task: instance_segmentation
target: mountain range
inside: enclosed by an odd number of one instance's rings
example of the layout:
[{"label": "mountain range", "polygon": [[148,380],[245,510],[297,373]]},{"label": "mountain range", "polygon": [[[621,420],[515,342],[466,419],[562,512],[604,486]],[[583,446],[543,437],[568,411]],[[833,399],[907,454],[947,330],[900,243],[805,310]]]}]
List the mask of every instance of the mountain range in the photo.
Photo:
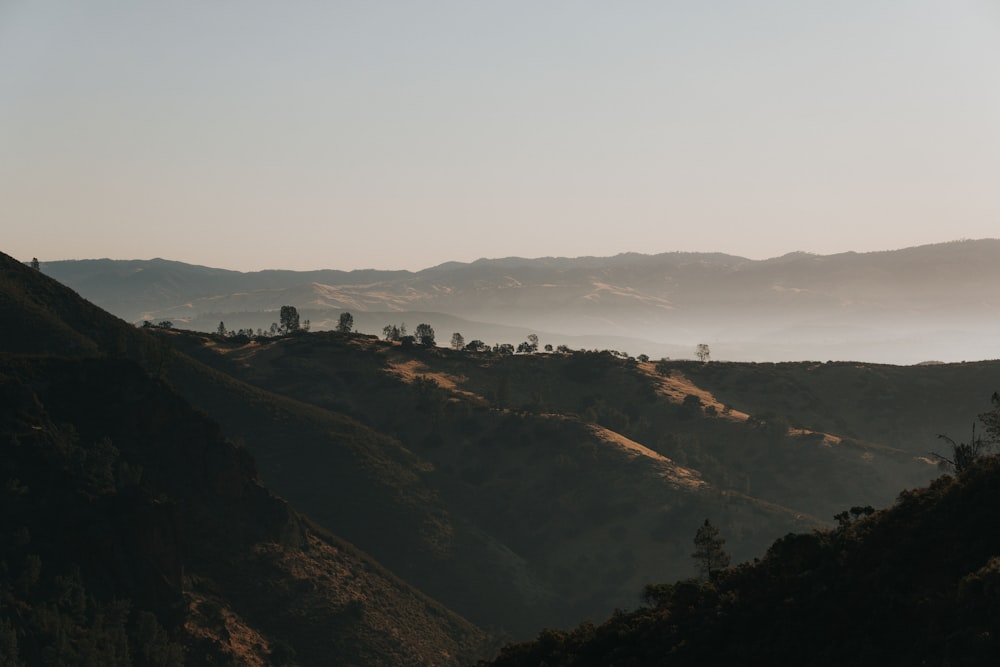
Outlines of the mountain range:
[{"label": "mountain range", "polygon": [[[508,355],[399,344],[361,333],[316,331],[249,340],[181,328],[136,327],[105,312],[53,279],[46,263],[39,272],[0,254],[0,412],[1,474],[7,499],[0,514],[0,657],[15,665],[54,661],[108,664],[465,664],[494,655],[504,641],[528,639],[544,627],[567,628],[637,606],[645,586],[693,577],[692,537],[707,516],[719,529],[736,564],[763,557],[784,534],[825,535],[847,508],[890,506],[904,488],[922,486],[941,473],[931,452],[943,449],[939,432],[961,439],[996,389],[1000,361],[902,366],[854,362],[749,363],[648,360],[609,350]],[[715,613],[711,589],[698,585],[694,594],[700,619]],[[839,554],[848,548],[830,537],[802,552]]]},{"label": "mountain range", "polygon": [[545,343],[583,349],[616,349],[658,357],[690,358],[697,343],[709,343],[717,359],[750,361],[849,360],[912,363],[1000,357],[1000,347],[992,333],[1000,321],[1000,302],[992,286],[1000,279],[1000,239],[981,239],[870,253],[845,253],[826,256],[796,253],[764,261],[711,253],[626,254],[602,258],[483,259],[470,263],[451,262],[420,271],[266,271],[243,273],[160,260],[92,260],[44,262],[43,270],[103,308],[130,322],[172,320],[190,328],[211,332],[223,320],[230,329],[268,327],[282,305],[294,305],[317,329],[333,328],[340,312],[350,311],[360,332],[378,334],[385,324],[426,321],[443,333],[461,332],[467,340],[517,343],[534,331]]}]

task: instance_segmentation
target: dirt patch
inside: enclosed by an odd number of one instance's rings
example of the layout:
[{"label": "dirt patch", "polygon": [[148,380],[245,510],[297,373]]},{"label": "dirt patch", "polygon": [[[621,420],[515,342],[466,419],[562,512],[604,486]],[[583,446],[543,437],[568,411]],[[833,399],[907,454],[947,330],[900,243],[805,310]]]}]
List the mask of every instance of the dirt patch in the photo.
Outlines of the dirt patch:
[{"label": "dirt patch", "polygon": [[750,418],[747,413],[733,409],[725,410],[725,405],[716,399],[712,393],[695,385],[691,380],[678,370],[671,370],[670,375],[665,376],[657,372],[653,362],[639,363],[639,368],[655,382],[657,394],[667,397],[673,402],[681,404],[687,395],[696,395],[704,407],[714,407],[719,417],[725,419],[736,422],[745,422]]},{"label": "dirt patch", "polygon": [[668,480],[675,485],[690,488],[704,487],[706,483],[697,471],[681,466],[670,459],[655,451],[616,432],[603,427],[592,424],[588,426],[597,439],[624,452],[632,458],[643,457],[659,464],[659,476]]},{"label": "dirt patch", "polygon": [[478,400],[483,400],[480,396],[459,387],[466,382],[467,378],[434,371],[419,360],[413,359],[402,361],[389,361],[390,372],[409,384],[413,384],[420,378],[427,380],[432,380],[441,388],[451,393]]}]

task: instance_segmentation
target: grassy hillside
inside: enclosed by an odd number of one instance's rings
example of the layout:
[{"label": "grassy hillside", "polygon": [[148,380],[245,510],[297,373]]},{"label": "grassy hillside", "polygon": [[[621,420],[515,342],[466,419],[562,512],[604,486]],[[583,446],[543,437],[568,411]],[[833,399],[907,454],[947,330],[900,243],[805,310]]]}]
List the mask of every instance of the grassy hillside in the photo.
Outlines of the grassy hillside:
[{"label": "grassy hillside", "polygon": [[1000,459],[991,458],[958,477],[942,476],[927,488],[901,493],[893,507],[828,531],[789,535],[775,542],[762,560],[726,571],[712,582],[690,581],[652,587],[649,607],[616,615],[598,627],[588,623],[571,632],[543,631],[535,642],[507,647],[491,665],[509,667],[545,664],[554,666],[753,664],[792,665],[896,664],[975,665],[994,664],[1000,648],[996,632],[1000,619],[1000,539],[994,507],[1000,500]]},{"label": "grassy hillside", "polygon": [[714,392],[720,399],[755,415],[771,412],[790,416],[797,426],[836,433],[848,438],[879,443],[921,456],[940,446],[935,435],[942,433],[964,438],[969,435],[973,419],[969,416],[989,406],[987,398],[996,390],[1000,376],[1000,360],[969,363],[898,366],[852,362],[757,364],[734,364],[722,363],[700,364],[677,362],[671,367],[681,369],[700,385]]},{"label": "grassy hillside", "polygon": [[[0,470],[4,499],[0,507],[0,648],[1,664],[207,664],[393,665],[462,664],[482,654],[487,638],[481,630],[411,587],[367,555],[299,514],[261,485],[250,453],[227,440],[216,424],[127,357],[133,354],[142,362],[148,350],[164,352],[157,370],[194,364],[145,331],[138,331],[99,311],[42,274],[0,256],[0,305],[4,321],[22,324],[17,336],[7,334],[0,352]],[[121,347],[107,349],[107,340],[123,340]]]},{"label": "grassy hillside", "polygon": [[[566,625],[582,617],[601,618],[617,607],[630,607],[645,582],[693,574],[689,539],[707,515],[721,526],[737,559],[753,558],[782,533],[822,525],[844,508],[860,504],[886,505],[903,486],[924,483],[937,469],[906,450],[796,427],[799,417],[774,414],[751,415],[724,403],[689,377],[683,365],[643,363],[606,353],[503,356],[395,346],[369,337],[324,332],[246,344],[211,335],[188,332],[160,332],[192,358],[276,396],[365,425],[366,443],[357,450],[391,452],[433,502],[451,536],[434,559],[427,550],[407,553],[405,570],[416,584],[479,623],[522,635],[533,625]],[[328,525],[394,567],[399,555],[383,534],[348,525],[327,508],[344,501],[332,491],[343,483],[382,486],[383,470],[351,464],[318,481],[312,463],[325,457],[315,437],[304,434],[292,448],[306,453],[291,464],[276,438],[250,414],[231,420],[261,462],[263,477],[314,516],[327,516]],[[416,522],[390,533],[396,545],[410,542]],[[338,435],[340,447],[355,448],[358,432]],[[218,411],[206,396],[194,400],[206,410]],[[176,385],[195,386],[177,376]]]},{"label": "grassy hillside", "polygon": [[[759,557],[780,535],[830,526],[834,515],[851,506],[890,504],[900,488],[923,484],[938,472],[926,453],[941,443],[921,431],[940,419],[945,432],[971,415],[994,388],[985,388],[995,367],[991,363],[903,368],[863,364],[735,364],[641,361],[613,352],[507,355],[400,346],[357,334],[309,333],[252,341],[178,330],[136,330],[97,311],[64,320],[57,314],[90,307],[39,273],[11,264],[12,296],[1,302],[12,320],[42,317],[50,328],[42,334],[9,339],[11,351],[26,353],[73,348],[75,354],[131,358],[216,422],[240,447],[232,451],[252,454],[264,483],[310,517],[298,543],[256,541],[237,554],[205,560],[240,565],[200,575],[210,582],[198,595],[214,595],[249,630],[305,651],[330,651],[364,663],[381,656],[392,665],[424,636],[440,655],[471,655],[484,636],[409,588],[414,587],[496,634],[524,639],[543,626],[566,627],[634,606],[645,584],[692,576],[691,538],[707,516],[719,527],[736,562]],[[331,533],[360,548],[401,578],[391,585],[329,575],[330,592],[305,595],[313,578],[355,566],[333,565],[348,546]],[[388,592],[375,595],[381,604],[364,610],[347,644],[322,644],[324,629],[357,613],[364,589],[391,590],[394,584],[412,598],[404,604]],[[273,596],[294,606],[287,615],[257,604]],[[285,574],[268,577],[256,568],[265,561]],[[394,623],[413,632],[387,630]],[[309,566],[300,553],[320,561]]]}]

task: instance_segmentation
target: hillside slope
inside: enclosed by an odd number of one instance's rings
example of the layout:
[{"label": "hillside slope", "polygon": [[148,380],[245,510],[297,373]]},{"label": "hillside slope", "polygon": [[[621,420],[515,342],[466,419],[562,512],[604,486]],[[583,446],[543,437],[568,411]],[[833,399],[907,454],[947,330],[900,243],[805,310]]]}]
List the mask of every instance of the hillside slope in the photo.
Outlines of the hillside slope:
[{"label": "hillside slope", "polygon": [[[6,496],[0,511],[0,637],[0,656],[10,664],[221,664],[330,664],[381,665],[462,664],[481,654],[487,638],[479,629],[397,578],[370,557],[301,516],[261,484],[250,454],[226,440],[217,425],[124,355],[133,354],[142,362],[148,350],[167,350],[162,342],[101,312],[49,278],[0,255],[0,319],[20,323],[15,337],[6,326],[0,357],[0,474]],[[173,364],[191,363],[175,352],[167,352]],[[124,343],[109,349],[108,340]]]},{"label": "hillside slope", "polygon": [[[852,504],[888,504],[900,486],[924,483],[936,469],[905,450],[794,427],[787,416],[753,417],[723,404],[685,377],[683,364],[657,367],[603,353],[509,356],[399,347],[364,336],[318,333],[248,343],[195,332],[159,331],[160,335],[225,378],[239,378],[276,400],[311,405],[317,419],[350,418],[365,425],[367,441],[396,461],[418,484],[399,498],[421,491],[438,513],[438,554],[418,548],[407,554],[408,566],[378,530],[386,519],[353,526],[329,510],[346,502],[339,489],[376,484],[387,469],[350,463],[314,465],[328,456],[313,435],[294,443],[270,430],[263,415],[274,408],[235,413],[226,418],[261,463],[263,477],[290,498],[423,588],[473,620],[520,635],[542,625],[566,625],[581,617],[601,618],[617,607],[631,607],[645,582],[693,573],[688,544],[706,515],[722,527],[737,559],[753,558],[782,533],[818,526]],[[208,390],[191,399],[214,415],[227,412]],[[410,545],[420,521],[388,530]],[[170,369],[176,385],[192,388],[198,384]],[[364,516],[381,516],[375,507]]]},{"label": "hillside slope", "polygon": [[510,667],[545,664],[552,666],[755,664],[789,665],[900,664],[993,665],[1000,650],[1000,534],[994,509],[1000,498],[1000,460],[992,458],[957,478],[945,476],[924,489],[901,493],[894,507],[830,531],[790,535],[776,542],[761,561],[726,571],[712,583],[692,581],[654,587],[651,598],[658,605],[616,615],[601,626],[586,624],[571,632],[544,631],[537,641],[505,648],[491,666]]}]

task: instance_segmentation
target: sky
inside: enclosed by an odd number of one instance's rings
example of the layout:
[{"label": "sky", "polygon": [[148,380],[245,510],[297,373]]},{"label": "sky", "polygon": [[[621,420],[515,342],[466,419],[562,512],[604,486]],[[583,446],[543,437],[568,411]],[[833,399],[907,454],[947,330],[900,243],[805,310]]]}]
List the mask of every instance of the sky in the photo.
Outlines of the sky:
[{"label": "sky", "polygon": [[763,259],[796,251],[820,253],[880,250],[1000,234],[1000,0],[632,0],[628,2],[487,0],[227,1],[0,0],[0,250],[21,259],[164,258],[230,269],[412,269],[485,257],[600,256],[628,252],[712,251]]}]

